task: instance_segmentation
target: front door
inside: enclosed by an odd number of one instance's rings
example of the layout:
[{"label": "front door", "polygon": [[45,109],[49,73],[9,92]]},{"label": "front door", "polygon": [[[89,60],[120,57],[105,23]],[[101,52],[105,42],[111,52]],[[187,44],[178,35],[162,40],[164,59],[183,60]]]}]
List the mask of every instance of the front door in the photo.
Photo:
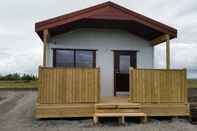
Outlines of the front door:
[{"label": "front door", "polygon": [[128,92],[129,90],[129,68],[131,67],[136,68],[136,51],[114,51],[114,94],[116,97],[117,92]]}]

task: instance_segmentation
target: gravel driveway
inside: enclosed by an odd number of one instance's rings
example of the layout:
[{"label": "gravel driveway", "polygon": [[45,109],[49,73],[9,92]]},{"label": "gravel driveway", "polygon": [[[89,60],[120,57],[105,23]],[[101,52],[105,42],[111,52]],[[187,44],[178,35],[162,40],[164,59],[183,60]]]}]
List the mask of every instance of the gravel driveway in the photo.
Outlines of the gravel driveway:
[{"label": "gravel driveway", "polygon": [[13,91],[0,90],[0,131],[36,131],[40,130],[45,131],[62,131],[69,130],[71,131],[82,130],[86,131],[91,130],[119,131],[119,130],[136,131],[187,131],[196,131],[197,129],[197,125],[193,125],[191,124],[185,119],[160,120],[152,119],[148,123],[144,124],[141,124],[132,120],[127,120],[127,124],[124,126],[118,126],[117,121],[118,120],[105,120],[105,122],[96,126],[95,127],[92,123],[92,119],[77,119],[79,120],[73,119],[58,119],[36,120],[34,117],[36,97],[36,91],[26,90],[20,90],[16,91],[12,90]]}]

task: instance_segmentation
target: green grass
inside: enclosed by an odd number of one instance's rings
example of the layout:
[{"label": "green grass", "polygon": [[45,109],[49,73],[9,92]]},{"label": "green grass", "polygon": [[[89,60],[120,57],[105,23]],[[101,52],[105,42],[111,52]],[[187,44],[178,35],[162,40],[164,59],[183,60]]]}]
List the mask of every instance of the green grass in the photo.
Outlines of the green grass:
[{"label": "green grass", "polygon": [[20,89],[20,88],[24,89],[28,88],[29,89],[33,88],[37,88],[37,81],[0,81],[0,89],[1,89],[5,88],[3,89],[9,88],[7,89],[11,88],[16,89]]},{"label": "green grass", "polygon": [[[37,88],[38,84],[38,82],[36,81],[0,81],[0,89],[3,88],[12,88],[16,89],[19,88],[17,89],[23,88],[23,89],[27,88],[31,89],[32,88]],[[197,79],[188,79],[188,87],[191,88],[197,88]]]},{"label": "green grass", "polygon": [[191,88],[197,88],[197,79],[188,79],[188,87]]}]

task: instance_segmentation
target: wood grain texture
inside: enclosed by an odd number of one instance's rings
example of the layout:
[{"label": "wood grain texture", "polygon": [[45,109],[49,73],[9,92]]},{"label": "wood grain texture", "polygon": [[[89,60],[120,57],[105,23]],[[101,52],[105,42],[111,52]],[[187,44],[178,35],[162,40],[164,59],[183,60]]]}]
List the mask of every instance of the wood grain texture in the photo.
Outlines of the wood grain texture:
[{"label": "wood grain texture", "polygon": [[166,69],[170,69],[170,36],[169,35],[165,36],[167,37],[166,42]]},{"label": "wood grain texture", "polygon": [[186,71],[185,69],[181,70],[177,70],[153,69],[131,69],[130,72],[130,85],[129,100],[130,102],[146,104],[147,103],[168,103],[187,104],[187,98]]},{"label": "wood grain texture", "polygon": [[181,70],[176,69],[172,70],[160,69],[134,69],[130,70],[130,89],[129,96],[108,97],[104,97],[100,98],[100,72],[99,68],[59,68],[39,67],[39,83],[37,104],[36,117],[39,118],[83,117],[94,117],[96,121],[97,117],[115,116],[119,117],[132,116],[142,116],[139,114],[145,114],[145,116],[189,116],[189,108],[187,98],[187,92],[186,71],[185,69]]},{"label": "wood grain texture", "polygon": [[63,104],[82,103],[95,103],[99,101],[100,91],[100,75],[99,68],[58,68],[40,67],[39,70],[39,77],[38,98],[38,103],[41,104]]},{"label": "wood grain texture", "polygon": [[65,118],[70,117],[92,117],[94,113],[94,104],[37,104],[36,114],[36,118]]},{"label": "wood grain texture", "polygon": [[44,42],[43,51],[43,66],[46,66],[47,60],[47,55],[48,41],[49,33],[48,29],[45,29],[43,32],[43,44]]},{"label": "wood grain texture", "polygon": [[[127,117],[136,116],[140,117],[141,115],[139,114],[144,114],[147,116],[188,116],[189,114],[189,108],[188,104],[180,103],[160,103],[162,104],[156,103],[142,103],[144,104],[136,103],[132,103],[128,102],[128,97],[123,96],[120,96],[116,97],[102,97],[100,102],[98,103],[84,103],[64,104],[39,104],[39,103],[35,106],[37,107],[36,112],[36,118],[57,118],[78,117],[95,117],[93,118],[101,117],[105,117],[106,115],[113,116],[121,117],[122,116]],[[96,115],[99,114],[99,116]]]},{"label": "wood grain texture", "polygon": [[189,107],[188,109],[189,105],[190,104],[184,104],[170,103],[172,104],[168,103],[164,103],[160,104],[142,104],[141,107],[141,111],[147,114],[147,116],[189,116],[190,112]]}]

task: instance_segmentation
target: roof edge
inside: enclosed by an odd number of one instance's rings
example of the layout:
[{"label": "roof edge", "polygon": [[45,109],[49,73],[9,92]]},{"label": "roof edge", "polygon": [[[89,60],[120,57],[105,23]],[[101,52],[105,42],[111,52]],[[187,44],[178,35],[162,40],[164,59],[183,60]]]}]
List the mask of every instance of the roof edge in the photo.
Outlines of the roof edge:
[{"label": "roof edge", "polygon": [[[111,6],[120,10],[132,16],[133,16],[140,21],[147,22],[145,23],[155,25],[159,28],[164,30],[170,34],[173,38],[176,38],[177,36],[177,29],[176,29],[172,27],[155,20],[151,18],[150,18],[138,13],[124,7],[110,1],[108,1],[106,2],[92,6],[86,8],[81,10],[76,11],[63,15],[52,18],[38,22],[35,25],[35,31],[38,33],[42,31],[46,28],[47,29],[53,28],[53,26],[49,27],[51,26],[48,24],[51,24],[67,19],[87,13],[106,6]],[[44,26],[48,25],[50,26],[47,27],[47,28]]]}]

